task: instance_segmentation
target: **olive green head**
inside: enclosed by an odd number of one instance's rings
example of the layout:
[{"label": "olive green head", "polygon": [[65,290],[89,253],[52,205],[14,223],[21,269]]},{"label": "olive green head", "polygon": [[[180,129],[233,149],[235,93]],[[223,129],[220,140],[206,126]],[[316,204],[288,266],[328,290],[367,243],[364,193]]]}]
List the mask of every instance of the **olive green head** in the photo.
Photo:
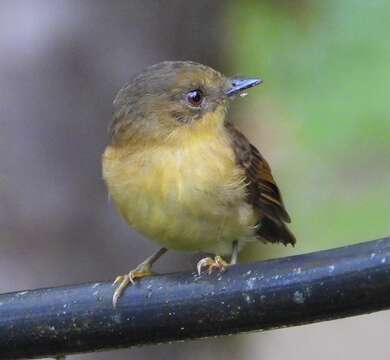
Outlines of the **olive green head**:
[{"label": "olive green head", "polygon": [[169,136],[170,133],[179,127],[185,126],[189,127],[198,121],[202,121],[203,116],[207,113],[216,111],[225,112],[229,98],[243,90],[261,83],[259,79],[230,79],[211,68],[198,63],[187,61],[166,61],[150,66],[136,76],[119,91],[114,101],[113,120],[110,128],[110,132],[113,142],[129,141],[133,138],[148,140]]}]

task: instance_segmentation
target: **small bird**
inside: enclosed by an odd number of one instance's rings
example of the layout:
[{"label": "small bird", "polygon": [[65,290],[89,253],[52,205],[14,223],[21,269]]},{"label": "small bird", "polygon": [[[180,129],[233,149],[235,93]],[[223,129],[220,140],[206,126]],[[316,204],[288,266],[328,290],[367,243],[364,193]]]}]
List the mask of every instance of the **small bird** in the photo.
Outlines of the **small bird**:
[{"label": "small bird", "polygon": [[[210,67],[190,61],[165,61],[149,67],[135,77],[119,91],[113,103],[113,119],[109,129],[110,142],[103,154],[103,176],[110,195],[118,211],[130,226],[159,244],[160,249],[127,274],[118,276],[112,285],[116,287],[113,297],[114,308],[126,287],[137,279],[152,275],[152,265],[169,249],[184,251],[199,251],[215,254],[214,258],[208,257],[198,261],[197,270],[222,271],[237,262],[238,252],[248,242],[257,240],[274,243],[295,244],[295,238],[286,225],[290,219],[268,164],[257,149],[226,118],[229,101],[250,88],[261,84],[262,80],[251,78],[228,78]],[[231,256],[228,262],[222,257]]]}]

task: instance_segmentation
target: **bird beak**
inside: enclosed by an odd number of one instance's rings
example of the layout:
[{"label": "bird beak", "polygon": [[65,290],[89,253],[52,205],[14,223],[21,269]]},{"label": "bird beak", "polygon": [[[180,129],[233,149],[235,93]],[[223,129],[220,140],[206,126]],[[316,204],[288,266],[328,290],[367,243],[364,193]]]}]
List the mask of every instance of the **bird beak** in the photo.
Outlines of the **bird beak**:
[{"label": "bird beak", "polygon": [[226,95],[230,97],[231,96],[235,95],[242,92],[243,91],[252,87],[259,85],[264,81],[260,79],[248,78],[243,78],[239,79],[235,78],[237,79],[231,79],[230,81],[231,85],[225,92]]}]

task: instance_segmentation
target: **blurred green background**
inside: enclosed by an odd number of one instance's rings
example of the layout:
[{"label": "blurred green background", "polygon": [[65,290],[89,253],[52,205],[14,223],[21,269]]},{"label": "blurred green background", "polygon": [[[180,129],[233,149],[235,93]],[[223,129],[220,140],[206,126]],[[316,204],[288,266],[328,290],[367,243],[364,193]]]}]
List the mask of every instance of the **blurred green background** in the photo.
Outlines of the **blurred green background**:
[{"label": "blurred green background", "polygon": [[[244,125],[251,129],[252,139],[270,161],[285,198],[286,205],[293,219],[292,227],[298,239],[294,252],[326,248],[379,238],[390,234],[390,104],[388,91],[390,87],[390,20],[390,3],[386,0],[369,2],[352,0],[334,1],[303,1],[252,1],[231,3],[226,12],[226,21],[229,46],[225,50],[231,68],[253,75],[261,75],[264,79],[263,86],[241,103],[235,113],[235,119],[244,114]],[[275,255],[285,254],[285,249],[267,249]]]}]

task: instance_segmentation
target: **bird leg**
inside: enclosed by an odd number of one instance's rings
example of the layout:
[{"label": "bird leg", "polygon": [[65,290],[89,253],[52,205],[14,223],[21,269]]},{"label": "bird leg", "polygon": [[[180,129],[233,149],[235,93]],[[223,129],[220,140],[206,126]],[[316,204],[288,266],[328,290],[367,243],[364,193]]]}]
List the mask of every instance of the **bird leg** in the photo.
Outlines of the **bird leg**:
[{"label": "bird leg", "polygon": [[145,260],[134,269],[129,272],[128,274],[122,275],[117,276],[112,285],[116,288],[112,298],[113,303],[113,307],[116,308],[117,303],[118,299],[122,296],[124,291],[130,284],[134,284],[136,279],[144,277],[153,275],[152,266],[163,254],[167,252],[167,248],[161,248]]},{"label": "bird leg", "polygon": [[232,244],[232,252],[231,259],[229,263],[225,261],[222,257],[218,255],[213,258],[209,257],[204,258],[199,261],[197,265],[197,271],[200,276],[201,273],[203,268],[207,268],[208,269],[208,273],[210,274],[214,271],[212,270],[217,270],[221,272],[225,271],[227,268],[229,266],[237,264],[238,254],[238,242],[236,239]]},{"label": "bird leg", "polygon": [[232,244],[232,253],[230,263],[230,265],[236,265],[238,261],[238,257],[239,251],[238,242],[236,239]]}]

